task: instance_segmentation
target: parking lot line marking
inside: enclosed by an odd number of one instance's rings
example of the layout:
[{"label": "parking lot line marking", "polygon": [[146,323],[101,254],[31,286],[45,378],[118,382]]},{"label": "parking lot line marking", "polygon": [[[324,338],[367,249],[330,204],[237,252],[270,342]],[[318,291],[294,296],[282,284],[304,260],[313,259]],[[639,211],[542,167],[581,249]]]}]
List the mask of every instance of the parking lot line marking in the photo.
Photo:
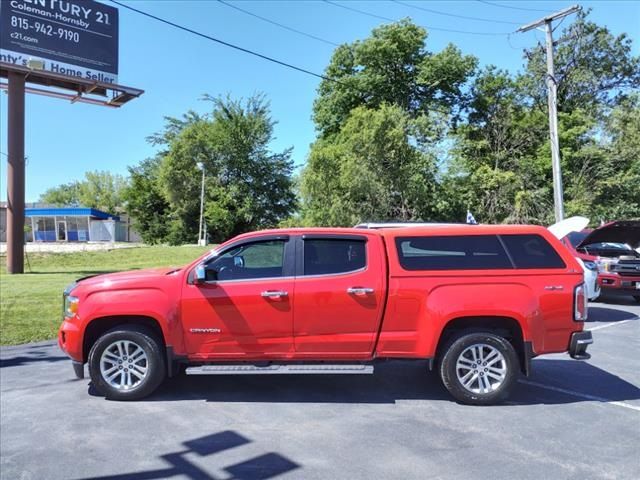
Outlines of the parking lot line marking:
[{"label": "parking lot line marking", "polygon": [[593,331],[605,328],[612,326],[620,325],[631,321],[633,320],[637,320],[637,318],[633,318],[635,319],[629,319],[611,323],[605,324],[607,325],[602,325],[587,329],[585,330]]},{"label": "parking lot line marking", "polygon": [[519,383],[553,391],[589,400],[597,401],[638,411],[640,411],[640,406],[636,406],[620,401],[615,401],[601,397],[565,389],[526,380],[518,380]]}]

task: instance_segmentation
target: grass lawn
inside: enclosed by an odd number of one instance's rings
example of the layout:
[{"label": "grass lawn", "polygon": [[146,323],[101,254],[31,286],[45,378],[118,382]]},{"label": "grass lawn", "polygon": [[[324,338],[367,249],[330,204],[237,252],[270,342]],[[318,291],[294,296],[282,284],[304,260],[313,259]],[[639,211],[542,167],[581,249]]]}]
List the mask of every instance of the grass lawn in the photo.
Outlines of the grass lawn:
[{"label": "grass lawn", "polygon": [[46,254],[28,254],[29,263],[25,262],[25,275],[6,275],[6,256],[0,256],[0,345],[9,345],[55,338],[61,321],[62,302],[62,292],[67,285],[77,278],[93,274],[154,267],[179,266],[189,263],[211,247],[181,246],[181,247],[151,246],[147,247],[125,248],[106,251]]}]

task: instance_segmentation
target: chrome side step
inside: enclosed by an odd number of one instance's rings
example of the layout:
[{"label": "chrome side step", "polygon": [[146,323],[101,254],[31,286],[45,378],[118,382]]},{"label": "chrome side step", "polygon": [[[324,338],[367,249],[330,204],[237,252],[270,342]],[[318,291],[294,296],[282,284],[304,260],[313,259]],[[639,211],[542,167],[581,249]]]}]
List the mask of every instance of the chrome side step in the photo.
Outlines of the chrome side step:
[{"label": "chrome side step", "polygon": [[245,364],[239,364],[223,365],[220,364],[216,365],[210,365],[194,366],[186,368],[186,375],[230,375],[249,374],[253,375],[260,374],[373,374],[374,370],[373,365],[361,364],[268,364],[264,366]]}]

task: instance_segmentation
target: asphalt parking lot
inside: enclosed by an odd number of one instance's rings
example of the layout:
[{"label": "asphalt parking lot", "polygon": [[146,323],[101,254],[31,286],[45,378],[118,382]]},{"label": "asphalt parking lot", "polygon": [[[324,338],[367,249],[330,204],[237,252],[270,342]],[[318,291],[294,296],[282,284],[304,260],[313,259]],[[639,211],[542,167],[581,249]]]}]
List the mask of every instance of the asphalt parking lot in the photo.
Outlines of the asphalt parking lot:
[{"label": "asphalt parking lot", "polygon": [[472,407],[456,404],[447,394],[435,373],[425,373],[425,363],[392,361],[380,365],[372,376],[270,376],[178,377],[166,382],[154,396],[135,403],[109,402],[94,394],[87,379],[75,380],[70,362],[52,342],[0,348],[0,478],[9,480],[105,478],[135,480],[169,478],[196,479],[411,479],[415,478],[564,479],[640,479],[640,306],[624,299],[607,299],[591,304],[589,327],[593,332],[592,360],[583,363],[562,354],[534,359],[533,376],[522,380],[508,404],[491,407]]}]

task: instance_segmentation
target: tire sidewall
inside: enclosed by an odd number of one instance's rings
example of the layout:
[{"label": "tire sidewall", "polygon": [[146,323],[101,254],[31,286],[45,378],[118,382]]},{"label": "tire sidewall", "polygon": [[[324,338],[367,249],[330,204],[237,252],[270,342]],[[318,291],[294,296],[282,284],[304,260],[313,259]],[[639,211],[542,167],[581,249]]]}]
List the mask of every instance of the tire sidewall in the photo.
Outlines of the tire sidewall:
[{"label": "tire sidewall", "polygon": [[[142,398],[148,395],[158,387],[165,377],[166,368],[159,344],[152,334],[146,330],[130,327],[118,327],[101,336],[94,344],[91,349],[88,361],[91,380],[96,389],[108,399],[117,400],[134,400]],[[147,356],[148,372],[140,384],[130,390],[119,390],[112,387],[103,377],[100,370],[100,359],[105,349],[115,341],[128,340],[134,342],[142,348]]]},{"label": "tire sidewall", "polygon": [[[441,362],[440,369],[440,374],[443,382],[448,391],[459,401],[466,404],[479,405],[489,405],[501,402],[508,396],[520,373],[520,367],[517,354],[513,346],[507,339],[488,332],[475,332],[460,335],[450,341]],[[468,390],[459,381],[456,371],[457,360],[463,351],[474,344],[485,344],[497,349],[505,358],[507,373],[503,382],[497,390],[485,394],[475,393]]]}]

